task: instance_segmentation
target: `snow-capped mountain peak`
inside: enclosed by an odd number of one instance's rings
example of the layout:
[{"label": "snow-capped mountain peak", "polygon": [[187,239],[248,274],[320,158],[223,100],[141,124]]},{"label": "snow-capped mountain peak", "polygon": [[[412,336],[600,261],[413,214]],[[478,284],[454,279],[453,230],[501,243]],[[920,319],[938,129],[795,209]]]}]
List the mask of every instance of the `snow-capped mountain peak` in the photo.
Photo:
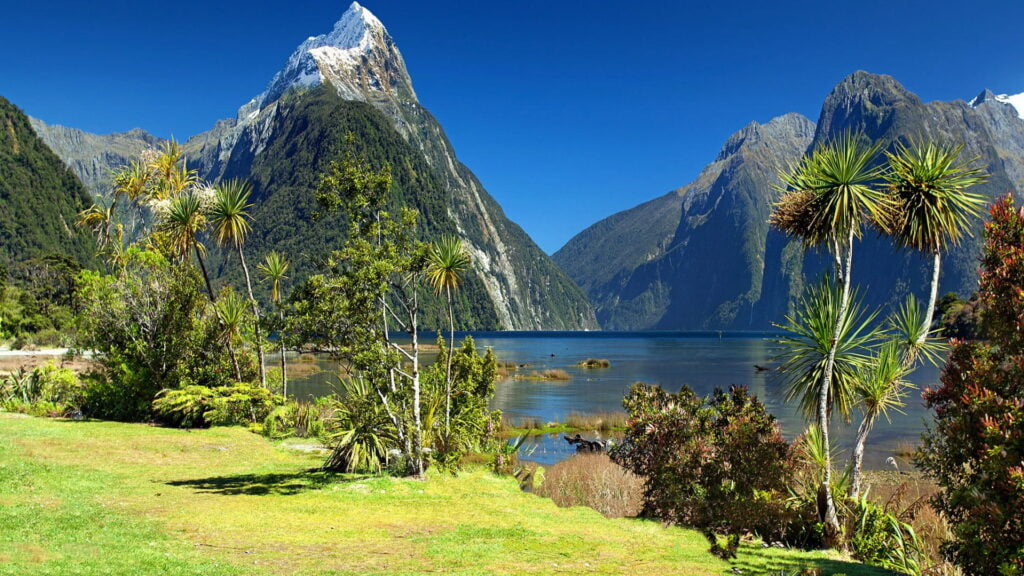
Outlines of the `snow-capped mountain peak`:
[{"label": "snow-capped mountain peak", "polygon": [[1024,119],[1024,93],[1020,93],[1013,95],[1008,95],[1004,94],[995,96],[995,100],[1012,105],[1017,111],[1019,117]]},{"label": "snow-capped mountain peak", "polygon": [[271,105],[289,90],[328,83],[335,87],[341,96],[350,100],[371,101],[396,97],[416,101],[415,95],[400,52],[380,20],[357,2],[353,2],[328,33],[308,38],[297,47],[284,66],[271,80],[266,90],[240,109],[238,119],[243,122],[255,116],[263,109]]},{"label": "snow-capped mountain peak", "polygon": [[1024,93],[1010,95],[1004,94],[997,95],[988,90],[985,90],[977,96],[969,101],[969,105],[973,108],[989,100],[994,100],[1012,106],[1015,110],[1019,118],[1024,119]]}]

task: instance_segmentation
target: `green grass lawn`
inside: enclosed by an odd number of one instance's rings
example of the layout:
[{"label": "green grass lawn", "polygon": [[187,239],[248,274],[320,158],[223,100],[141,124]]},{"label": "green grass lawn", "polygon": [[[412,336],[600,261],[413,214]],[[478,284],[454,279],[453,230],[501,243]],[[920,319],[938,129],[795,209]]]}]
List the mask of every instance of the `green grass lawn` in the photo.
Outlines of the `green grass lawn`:
[{"label": "green grass lawn", "polygon": [[739,558],[731,564],[708,555],[706,541],[698,533],[635,519],[608,520],[587,508],[560,509],[548,500],[519,491],[516,482],[478,469],[453,477],[431,474],[426,482],[336,475],[315,471],[322,456],[300,453],[239,428],[187,431],[128,424],[19,418],[0,413],[0,574],[164,574],[168,575],[299,574],[727,574],[735,566],[747,574],[776,574],[804,567],[819,567],[823,574],[880,575],[886,572],[839,560],[831,554],[744,547]]}]

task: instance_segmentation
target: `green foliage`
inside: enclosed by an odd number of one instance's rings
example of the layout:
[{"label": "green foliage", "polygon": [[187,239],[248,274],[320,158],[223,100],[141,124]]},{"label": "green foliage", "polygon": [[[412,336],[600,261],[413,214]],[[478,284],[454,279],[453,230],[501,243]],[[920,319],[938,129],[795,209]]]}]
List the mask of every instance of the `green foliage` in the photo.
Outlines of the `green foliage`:
[{"label": "green foliage", "polygon": [[74,335],[74,316],[80,306],[77,295],[76,278],[82,268],[78,263],[63,256],[46,256],[12,264],[7,270],[0,266],[0,340],[14,338],[14,348],[22,348],[26,346],[66,346],[72,343]]},{"label": "green foliage", "polygon": [[924,547],[911,525],[903,521],[894,513],[868,500],[866,495],[856,500],[854,514],[854,524],[850,541],[851,548],[855,556],[863,562],[913,576],[921,576],[921,560],[925,558]]},{"label": "green foliage", "polygon": [[793,314],[786,317],[786,324],[776,326],[790,333],[777,341],[783,347],[777,358],[783,362],[778,370],[787,386],[787,400],[798,399],[802,410],[808,418],[816,417],[822,384],[837,325],[839,325],[839,338],[836,342],[828,399],[829,414],[834,410],[848,420],[854,403],[853,389],[857,380],[857,368],[865,361],[864,348],[877,339],[878,333],[870,327],[876,314],[865,312],[856,295],[852,295],[850,304],[841,317],[841,291],[826,275],[820,283],[809,288]]},{"label": "green foliage", "polygon": [[83,385],[75,373],[71,369],[57,367],[52,361],[31,370],[18,369],[0,378],[0,407],[4,410],[46,416],[66,416],[71,414],[82,406],[84,395]]},{"label": "green foliage", "polygon": [[893,208],[880,219],[883,231],[893,237],[897,244],[924,252],[943,250],[957,244],[962,237],[969,234],[973,223],[980,214],[985,202],[985,196],[968,192],[967,189],[985,181],[986,176],[983,170],[970,166],[978,159],[960,160],[963,145],[953,146],[929,140],[912,140],[909,147],[898,141],[893,152],[887,152],[888,171],[885,177]]},{"label": "green foliage", "polygon": [[0,207],[0,266],[9,266],[35,258],[51,255],[61,255],[80,265],[87,266],[95,263],[96,244],[84,230],[77,230],[73,225],[77,213],[89,204],[89,195],[76,177],[37,135],[23,112],[0,96]]},{"label": "green foliage", "polygon": [[469,452],[489,452],[496,447],[495,435],[500,421],[500,412],[489,410],[489,404],[494,394],[497,370],[497,358],[489,347],[483,356],[478,353],[472,337],[467,336],[460,348],[451,353],[451,399],[450,426],[446,426],[442,413],[446,396],[446,369],[449,351],[443,338],[438,336],[439,353],[438,358],[423,374],[425,405],[429,407],[425,412],[424,427],[427,432],[425,442],[431,450],[430,460],[442,470],[454,471],[459,468],[462,457]]},{"label": "green foliage", "polygon": [[943,554],[968,574],[1024,575],[1024,547],[1019,536],[1024,532],[1024,404],[1024,293],[1024,211],[1016,207],[1011,196],[991,206],[991,221],[986,226],[979,299],[987,309],[986,320],[990,342],[955,342],[938,387],[925,390],[926,404],[935,411],[935,422],[926,435],[916,464],[934,478],[942,489],[932,503],[952,524],[954,539],[943,546]]},{"label": "green foliage", "polygon": [[264,387],[243,383],[211,388],[205,386],[193,385],[174,390],[166,389],[161,391],[153,402],[153,412],[165,422],[172,425],[187,428],[212,426],[249,425],[263,423],[283,404],[283,397],[274,394]]},{"label": "green foliage", "polygon": [[348,472],[364,472],[379,473],[386,469],[404,464],[399,458],[402,453],[397,428],[390,418],[372,386],[361,377],[341,380],[341,394],[335,406],[334,422],[330,422],[332,453],[325,466],[330,469],[336,469]]},{"label": "green foliage", "polygon": [[636,383],[622,402],[630,418],[621,444],[611,451],[612,459],[632,472],[646,478],[645,513],[668,523],[699,527],[713,534],[739,535],[752,530],[766,538],[784,538],[789,520],[785,504],[786,492],[792,472],[790,447],[781,436],[777,423],[757,398],[749,395],[744,387],[733,387],[727,392],[716,390],[710,397],[700,398],[685,386],[676,394],[669,394],[659,387]]},{"label": "green foliage", "polygon": [[[222,344],[223,330],[201,290],[201,281],[194,268],[174,265],[159,254],[133,249],[128,252],[124,268],[118,276],[106,276],[91,272],[82,273],[80,293],[83,308],[79,328],[81,348],[96,350],[103,371],[89,377],[86,410],[92,416],[125,420],[144,420],[150,416],[153,399],[160,390],[196,385],[211,387],[223,386],[233,381],[233,369]],[[246,365],[246,374],[252,374],[252,365]]]}]

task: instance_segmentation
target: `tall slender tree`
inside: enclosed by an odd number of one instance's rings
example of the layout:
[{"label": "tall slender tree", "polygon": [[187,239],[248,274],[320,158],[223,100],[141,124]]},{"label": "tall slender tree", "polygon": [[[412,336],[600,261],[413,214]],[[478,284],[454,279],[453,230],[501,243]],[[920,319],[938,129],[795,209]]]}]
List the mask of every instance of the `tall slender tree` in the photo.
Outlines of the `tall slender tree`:
[{"label": "tall slender tree", "polygon": [[901,411],[910,385],[906,378],[912,368],[905,363],[901,344],[898,339],[890,339],[883,343],[863,365],[857,376],[854,390],[857,400],[863,411],[863,416],[857,432],[853,455],[853,477],[851,487],[851,496],[855,499],[859,497],[862,485],[862,463],[867,437],[880,415],[889,418],[889,411]]},{"label": "tall slender tree", "polygon": [[963,236],[969,235],[972,222],[976,220],[984,208],[986,198],[967,190],[985,181],[987,176],[982,169],[972,166],[977,159],[961,160],[962,145],[954,146],[929,140],[911,140],[909,147],[898,141],[893,152],[885,152],[889,165],[886,181],[891,198],[890,209],[882,214],[881,229],[893,237],[898,245],[916,250],[933,258],[933,267],[929,298],[924,323],[924,330],[919,337],[923,343],[931,326],[938,292],[942,252],[957,244]]},{"label": "tall slender tree", "polygon": [[446,399],[445,428],[446,432],[450,430],[451,398],[452,379],[451,374],[451,363],[455,345],[454,334],[454,318],[452,294],[460,285],[464,274],[470,265],[470,259],[461,239],[454,236],[444,236],[431,246],[428,259],[427,272],[427,278],[436,295],[445,293],[449,315],[450,331],[449,349],[447,353],[446,372]]},{"label": "tall slender tree", "polygon": [[288,278],[286,274],[290,263],[279,253],[274,250],[266,254],[264,263],[258,264],[258,269],[271,284],[271,300],[278,310],[281,331],[278,336],[283,393],[286,398],[287,396],[286,346],[283,333],[284,329],[284,311],[281,305],[281,289],[282,281]]},{"label": "tall slender tree", "polygon": [[[821,372],[817,415],[825,446],[829,446],[829,406],[836,353],[851,297],[852,261],[854,240],[860,237],[866,221],[878,221],[889,202],[877,185],[883,174],[883,169],[877,162],[880,144],[866,144],[868,138],[861,133],[847,132],[822,144],[781,175],[783,193],[771,217],[772,225],[789,235],[796,236],[809,246],[828,246],[833,254],[840,292],[839,307],[826,361]],[[827,451],[825,472],[819,491],[822,508],[819,513],[825,525],[826,542],[832,546],[837,542],[840,528],[831,489],[831,455]]]},{"label": "tall slender tree", "polygon": [[229,245],[236,250],[243,271],[253,318],[260,380],[262,385],[267,387],[262,337],[260,325],[260,310],[253,293],[250,275],[244,255],[243,246],[247,235],[251,228],[249,221],[251,217],[247,210],[253,205],[249,203],[252,188],[247,182],[239,180],[228,180],[216,186],[213,201],[209,211],[209,219],[216,242],[221,246]]},{"label": "tall slender tree", "polygon": [[[199,238],[207,223],[201,199],[194,190],[190,189],[182,194],[171,199],[167,212],[158,228],[165,237],[174,255],[186,262],[192,252],[196,256],[211,302],[216,306],[217,298],[212,286],[205,263],[204,257],[206,250]],[[237,380],[242,380],[233,342],[229,339],[226,344],[234,366]],[[218,319],[223,322],[219,309],[217,309]]]}]

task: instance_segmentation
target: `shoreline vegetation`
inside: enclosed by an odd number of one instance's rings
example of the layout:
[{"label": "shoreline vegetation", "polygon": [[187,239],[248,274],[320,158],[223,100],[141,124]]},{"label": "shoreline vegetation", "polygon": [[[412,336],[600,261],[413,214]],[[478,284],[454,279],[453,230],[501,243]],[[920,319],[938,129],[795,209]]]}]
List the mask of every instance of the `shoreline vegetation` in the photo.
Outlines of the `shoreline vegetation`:
[{"label": "shoreline vegetation", "polygon": [[587,507],[559,508],[550,500],[521,491],[516,481],[473,466],[457,476],[428,472],[428,482],[384,476],[321,472],[322,456],[254,435],[238,426],[189,431],[135,424],[94,421],[77,422],[0,414],[0,473],[18,481],[0,482],[0,564],[11,573],[199,573],[217,576],[243,574],[361,574],[478,573],[501,574],[542,573],[632,573],[641,565],[647,574],[719,575],[736,567],[744,573],[885,575],[883,570],[850,561],[836,552],[764,548],[757,541],[744,542],[736,559],[728,562],[709,555],[705,538],[697,531],[634,518],[609,520]]}]

